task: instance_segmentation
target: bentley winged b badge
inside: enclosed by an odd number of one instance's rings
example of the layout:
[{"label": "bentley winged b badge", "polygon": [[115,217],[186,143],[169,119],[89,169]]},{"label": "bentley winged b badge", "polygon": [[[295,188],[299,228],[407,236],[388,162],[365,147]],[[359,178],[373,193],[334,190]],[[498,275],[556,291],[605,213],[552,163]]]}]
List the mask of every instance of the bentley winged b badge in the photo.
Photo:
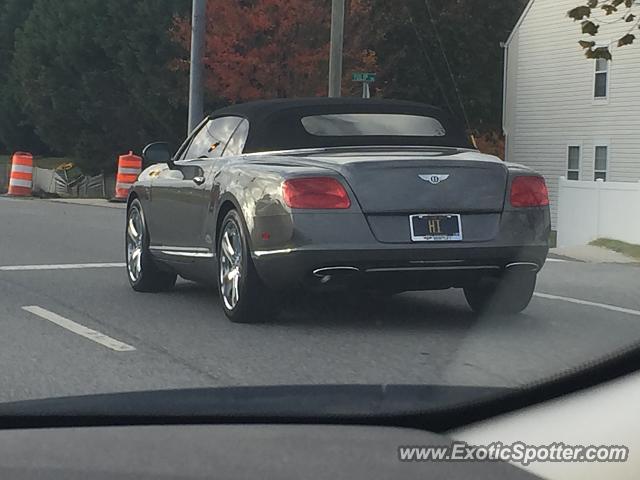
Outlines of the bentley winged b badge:
[{"label": "bentley winged b badge", "polygon": [[441,183],[447,180],[450,176],[451,175],[445,174],[440,175],[438,174],[422,174],[424,175],[419,175],[419,178],[434,185],[440,184]]}]

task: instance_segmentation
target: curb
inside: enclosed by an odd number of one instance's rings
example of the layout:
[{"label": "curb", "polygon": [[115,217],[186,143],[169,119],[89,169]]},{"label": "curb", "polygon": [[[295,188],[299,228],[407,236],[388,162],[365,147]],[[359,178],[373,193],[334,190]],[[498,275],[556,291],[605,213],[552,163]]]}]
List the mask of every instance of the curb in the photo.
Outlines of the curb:
[{"label": "curb", "polygon": [[557,260],[561,260],[565,261],[583,263],[589,263],[584,260],[571,257],[564,255],[549,253],[548,258]]},{"label": "curb", "polygon": [[105,199],[97,199],[93,201],[90,200],[86,202],[78,202],[77,199],[56,199],[42,199],[51,203],[66,204],[68,205],[85,206],[103,208],[117,209],[121,210],[126,208],[126,203],[121,202],[115,203]]}]

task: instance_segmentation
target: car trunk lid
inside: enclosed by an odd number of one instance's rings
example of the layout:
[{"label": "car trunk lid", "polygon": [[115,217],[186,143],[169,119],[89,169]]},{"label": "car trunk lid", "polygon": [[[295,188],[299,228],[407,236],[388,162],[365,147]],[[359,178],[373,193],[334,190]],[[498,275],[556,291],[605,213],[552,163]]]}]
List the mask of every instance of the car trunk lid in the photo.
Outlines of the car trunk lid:
[{"label": "car trunk lid", "polygon": [[339,149],[305,154],[303,163],[329,168],[339,173],[348,182],[365,214],[405,213],[454,213],[501,212],[504,205],[508,171],[504,163],[498,159],[478,152],[444,148],[393,150],[376,148],[369,150]]}]

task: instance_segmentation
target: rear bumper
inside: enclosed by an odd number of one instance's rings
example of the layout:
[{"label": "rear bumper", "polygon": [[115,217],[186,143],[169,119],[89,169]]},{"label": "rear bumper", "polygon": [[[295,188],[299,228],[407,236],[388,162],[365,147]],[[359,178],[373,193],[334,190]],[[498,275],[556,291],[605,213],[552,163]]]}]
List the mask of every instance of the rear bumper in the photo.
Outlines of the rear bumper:
[{"label": "rear bumper", "polygon": [[[480,279],[487,276],[500,276],[511,263],[532,263],[541,268],[547,257],[550,226],[549,208],[528,208],[515,210],[511,209],[498,214],[462,214],[463,242],[412,242],[409,233],[409,216],[402,214],[367,216],[357,212],[296,213],[292,216],[289,230],[283,229],[280,223],[275,224],[273,220],[256,218],[254,231],[289,232],[286,236],[262,243],[256,234],[252,239],[253,260],[259,275],[268,286],[277,289],[299,286],[326,288],[336,284],[361,282],[379,288],[387,288],[386,283],[399,290],[418,290],[441,289],[475,284]],[[342,268],[332,272],[321,269]]]},{"label": "rear bumper", "polygon": [[355,284],[377,288],[403,290],[420,290],[441,289],[471,285],[488,276],[499,276],[509,268],[518,268],[538,270],[543,266],[549,250],[547,244],[519,246],[463,245],[440,244],[427,247],[416,245],[406,247],[377,245],[373,248],[345,249],[319,249],[303,248],[255,252],[253,258],[258,274],[269,287],[279,290],[298,287],[323,289]]}]

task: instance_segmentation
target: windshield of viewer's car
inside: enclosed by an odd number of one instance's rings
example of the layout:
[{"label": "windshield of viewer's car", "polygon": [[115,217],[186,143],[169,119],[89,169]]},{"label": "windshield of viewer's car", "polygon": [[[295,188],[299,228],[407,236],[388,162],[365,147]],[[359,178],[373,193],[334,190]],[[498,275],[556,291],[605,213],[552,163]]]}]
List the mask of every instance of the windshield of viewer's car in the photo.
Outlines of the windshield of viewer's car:
[{"label": "windshield of viewer's car", "polygon": [[[76,395],[201,387],[309,385],[426,385],[518,388],[582,368],[640,341],[640,47],[626,35],[640,18],[638,2],[490,0],[353,0],[204,0],[205,14],[193,16],[193,0],[0,0],[0,402]],[[335,5],[345,4],[343,31],[331,33]],[[614,3],[615,16],[600,7]]]}]

